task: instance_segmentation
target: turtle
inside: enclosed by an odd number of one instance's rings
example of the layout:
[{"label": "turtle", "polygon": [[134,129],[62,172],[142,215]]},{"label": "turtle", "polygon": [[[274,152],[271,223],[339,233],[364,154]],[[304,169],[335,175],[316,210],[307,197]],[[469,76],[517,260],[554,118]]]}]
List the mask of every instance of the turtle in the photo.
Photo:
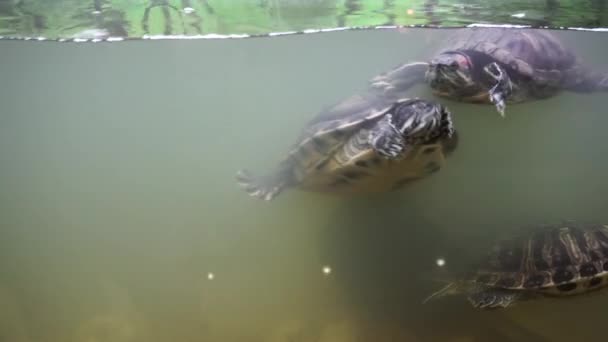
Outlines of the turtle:
[{"label": "turtle", "polygon": [[453,34],[429,61],[404,63],[371,79],[369,83],[370,88],[402,96],[413,85],[427,83],[436,95],[465,102],[494,104],[498,112],[504,117],[505,113],[506,103],[518,103],[534,99],[541,99],[551,97],[563,90],[584,93],[608,90],[608,72],[597,72],[586,66],[577,55],[548,30],[536,29],[490,27],[462,29]]},{"label": "turtle", "polygon": [[522,233],[495,243],[484,259],[479,262],[473,271],[465,273],[455,281],[429,296],[424,302],[447,295],[465,294],[473,307],[481,309],[500,309],[505,308],[519,301],[545,297],[558,297],[578,295],[604,288],[608,285],[608,226],[599,223],[568,221],[557,223],[536,225]]},{"label": "turtle", "polygon": [[454,127],[451,112],[440,103],[418,98],[393,99],[368,92],[363,92],[352,96],[324,109],[305,126],[295,143],[273,172],[257,178],[246,169],[239,170],[236,176],[237,182],[250,196],[270,201],[285,189],[297,187],[304,190],[340,194],[368,193],[395,190],[437,171],[444,166],[446,157],[458,146],[458,135]]}]

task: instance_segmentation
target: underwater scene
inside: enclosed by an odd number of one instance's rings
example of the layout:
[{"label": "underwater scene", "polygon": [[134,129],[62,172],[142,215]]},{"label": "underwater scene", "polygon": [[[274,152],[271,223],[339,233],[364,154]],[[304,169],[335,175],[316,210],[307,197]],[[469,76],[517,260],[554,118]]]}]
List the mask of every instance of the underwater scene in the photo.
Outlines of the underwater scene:
[{"label": "underwater scene", "polygon": [[225,342],[562,341],[601,340],[608,295],[608,192],[607,95],[608,87],[608,37],[605,33],[532,29],[461,28],[457,29],[403,28],[391,30],[361,30],[250,39],[128,41],[94,44],[0,41],[2,80],[0,126],[0,342],[187,341]]}]

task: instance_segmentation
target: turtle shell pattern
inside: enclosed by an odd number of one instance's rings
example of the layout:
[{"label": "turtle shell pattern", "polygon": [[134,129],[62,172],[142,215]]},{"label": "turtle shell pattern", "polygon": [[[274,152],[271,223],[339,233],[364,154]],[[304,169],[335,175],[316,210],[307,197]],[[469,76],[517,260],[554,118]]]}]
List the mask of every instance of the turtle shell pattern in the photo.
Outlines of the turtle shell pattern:
[{"label": "turtle shell pattern", "polygon": [[[558,39],[547,30],[532,29],[493,28],[469,28],[460,30],[449,38],[438,52],[461,50],[472,50],[484,53],[490,56],[507,67],[507,71],[517,89],[509,100],[513,102],[521,102],[531,98],[544,98],[554,95],[560,88],[565,77],[574,77],[580,66],[580,62],[577,56]],[[479,101],[488,101],[486,96],[478,96]]]},{"label": "turtle shell pattern", "polygon": [[570,222],[566,224],[547,226],[537,229],[531,234],[498,243],[491,252],[485,262],[472,277],[472,282],[493,288],[539,292],[550,295],[572,295],[598,289],[608,285],[608,226],[599,224],[577,223]]},{"label": "turtle shell pattern", "polygon": [[[378,155],[370,148],[362,150],[357,156],[345,158],[342,150],[344,146],[355,134],[360,133],[383,117],[396,102],[384,97],[369,93],[365,93],[353,96],[323,111],[308,124],[282,163],[291,173],[296,186],[304,190],[349,194],[363,192],[380,192],[398,189],[414,180],[424,177],[444,167],[446,154],[454,150],[457,145],[457,136],[451,132],[451,122],[444,123],[450,130],[445,139],[439,139],[429,144],[410,146],[406,155],[398,160],[388,160]],[[410,99],[403,99],[397,102],[407,101]],[[451,138],[447,139],[448,134]]]}]

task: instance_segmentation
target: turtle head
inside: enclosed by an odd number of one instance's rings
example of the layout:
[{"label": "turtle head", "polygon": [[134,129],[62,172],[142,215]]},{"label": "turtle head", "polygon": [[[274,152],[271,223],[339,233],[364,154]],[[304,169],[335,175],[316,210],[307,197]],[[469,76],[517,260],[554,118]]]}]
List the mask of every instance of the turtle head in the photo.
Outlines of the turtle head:
[{"label": "turtle head", "polygon": [[431,61],[425,76],[426,80],[434,90],[447,95],[456,95],[468,90],[475,93],[476,83],[474,77],[474,67],[471,59],[466,53],[454,51],[449,51],[440,54]]}]

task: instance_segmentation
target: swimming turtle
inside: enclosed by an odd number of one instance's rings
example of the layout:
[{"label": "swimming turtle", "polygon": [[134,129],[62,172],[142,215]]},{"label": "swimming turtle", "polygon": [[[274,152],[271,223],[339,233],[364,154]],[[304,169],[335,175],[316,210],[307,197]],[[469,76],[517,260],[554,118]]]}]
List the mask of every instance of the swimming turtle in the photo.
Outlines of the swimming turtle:
[{"label": "swimming turtle", "polygon": [[507,101],[513,103],[553,96],[563,89],[579,92],[608,91],[608,73],[596,72],[585,66],[578,57],[559,40],[547,30],[533,29],[498,28],[469,28],[460,30],[450,37],[444,45],[429,62],[416,62],[403,64],[372,79],[370,83],[371,88],[404,96],[404,92],[412,86],[424,82],[428,83],[436,95],[466,102],[493,103],[503,117]]},{"label": "swimming turtle", "polygon": [[474,271],[431,295],[425,301],[451,294],[464,293],[475,308],[504,308],[519,300],[527,300],[544,296],[568,296],[586,293],[605,287],[608,283],[608,226],[602,224],[568,221],[566,222],[538,226],[525,233],[518,235],[513,238],[498,242]]},{"label": "swimming turtle", "polygon": [[260,177],[255,177],[245,169],[237,172],[237,181],[251,196],[270,201],[286,188],[295,187],[306,190],[343,194],[386,191],[399,188],[413,180],[423,177],[440,169],[444,165],[445,157],[457,147],[457,135],[453,127],[451,113],[439,103],[416,98],[394,100],[372,93],[363,93],[349,98],[324,110],[308,124],[295,144],[273,173]]}]

